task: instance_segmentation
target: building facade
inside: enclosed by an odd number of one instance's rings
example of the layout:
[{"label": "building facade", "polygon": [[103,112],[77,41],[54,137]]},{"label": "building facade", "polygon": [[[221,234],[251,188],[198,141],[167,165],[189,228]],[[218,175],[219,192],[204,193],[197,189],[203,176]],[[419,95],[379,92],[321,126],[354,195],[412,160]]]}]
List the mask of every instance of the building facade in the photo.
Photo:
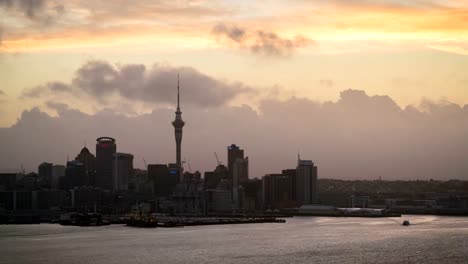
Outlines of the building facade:
[{"label": "building facade", "polygon": [[298,159],[298,164],[296,170],[296,193],[297,199],[296,199],[299,204],[312,204],[317,203],[317,168],[311,160],[304,160]]},{"label": "building facade", "polygon": [[133,155],[126,153],[114,153],[113,172],[113,189],[111,190],[118,191],[124,191],[128,190],[128,184],[129,180],[132,176],[133,172],[133,159],[134,159]]},{"label": "building facade", "polygon": [[116,152],[116,142],[114,138],[108,137],[101,137],[96,139],[96,171],[95,186],[103,189],[112,190],[114,185],[113,178],[113,169],[114,155]]}]

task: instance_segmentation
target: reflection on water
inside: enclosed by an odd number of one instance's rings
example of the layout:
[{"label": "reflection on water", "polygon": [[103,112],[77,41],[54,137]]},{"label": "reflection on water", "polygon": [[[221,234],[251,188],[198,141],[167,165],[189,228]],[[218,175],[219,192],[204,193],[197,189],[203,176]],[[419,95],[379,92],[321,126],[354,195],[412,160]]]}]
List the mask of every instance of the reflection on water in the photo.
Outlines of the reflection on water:
[{"label": "reflection on water", "polygon": [[[0,263],[468,263],[468,218],[456,217],[421,216],[404,216],[400,218],[351,218],[299,217],[288,219],[286,224],[258,224],[186,227],[167,229],[141,229],[115,225],[99,227],[77,227],[46,224],[36,225],[16,225],[0,226]],[[404,220],[409,220],[412,226],[406,227],[401,225]]]}]

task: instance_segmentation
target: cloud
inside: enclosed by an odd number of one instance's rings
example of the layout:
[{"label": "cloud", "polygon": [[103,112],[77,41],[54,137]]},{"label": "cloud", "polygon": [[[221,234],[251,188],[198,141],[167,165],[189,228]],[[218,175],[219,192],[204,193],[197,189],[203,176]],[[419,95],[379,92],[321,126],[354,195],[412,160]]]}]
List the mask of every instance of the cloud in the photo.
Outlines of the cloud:
[{"label": "cloud", "polygon": [[205,107],[218,106],[225,104],[240,94],[252,93],[253,89],[239,82],[229,82],[213,78],[190,67],[173,67],[161,64],[155,64],[149,68],[142,64],[132,64],[114,65],[104,61],[89,61],[77,70],[73,79],[69,84],[58,82],[52,82],[36,87],[24,90],[21,97],[26,98],[49,96],[55,93],[72,93],[78,97],[90,96],[100,103],[104,103],[117,96],[133,101],[151,103],[174,104],[176,98],[177,76],[180,76],[181,99],[184,104],[201,106]]},{"label": "cloud", "polygon": [[61,82],[48,82],[46,84],[27,89],[23,90],[19,98],[21,99],[36,98],[41,97],[55,93],[66,92],[70,92],[71,88],[66,84]]},{"label": "cloud", "polygon": [[47,101],[46,104],[47,107],[57,111],[59,114],[64,112],[69,109],[69,106],[67,104],[50,101]]},{"label": "cloud", "polygon": [[310,45],[313,41],[305,37],[298,35],[292,39],[282,38],[273,32],[260,30],[250,30],[236,26],[228,26],[221,23],[214,26],[211,32],[217,36],[225,37],[231,44],[234,44],[240,48],[249,50],[253,53],[268,56],[280,56],[282,57],[292,55],[296,49]]},{"label": "cloud", "polygon": [[35,18],[38,12],[39,12],[44,8],[45,4],[45,0],[0,0],[0,6],[3,6],[7,8],[14,8],[18,9],[24,13],[27,17],[31,18]]},{"label": "cloud", "polygon": [[334,85],[334,81],[330,79],[321,79],[320,81],[319,79],[319,84],[324,87],[329,88],[333,87]]},{"label": "cloud", "polygon": [[6,93],[4,91],[0,90],[0,96],[6,96]]},{"label": "cloud", "polygon": [[[418,106],[399,107],[392,98],[385,95],[368,95],[363,91],[350,89],[341,92],[339,100],[323,103],[295,97],[284,101],[274,100],[262,100],[258,112],[246,106],[236,107],[226,105],[206,109],[198,105],[184,105],[183,118],[185,122],[182,150],[184,157],[191,161],[191,168],[202,171],[215,169],[216,162],[211,153],[216,151],[224,161],[226,146],[232,143],[239,144],[250,158],[250,176],[255,177],[278,172],[285,168],[294,168],[299,148],[302,157],[314,160],[319,167],[319,178],[375,179],[380,176],[384,179],[444,179],[455,178],[467,180],[468,168],[466,157],[468,126],[468,104],[463,107],[449,102],[434,102],[425,100]],[[111,136],[117,139],[118,151],[134,153],[136,167],[143,167],[142,156],[150,163],[173,163],[175,147],[171,122],[174,117],[173,109],[159,108],[150,113],[130,117],[121,115],[111,108],[94,114],[86,114],[58,102],[48,102],[47,107],[57,109],[58,117],[52,117],[36,108],[23,112],[16,124],[8,128],[0,128],[0,168],[11,168],[12,164],[23,164],[34,171],[41,162],[46,161],[63,164],[67,155],[73,156],[79,152],[84,140],[91,142],[99,136]]]}]

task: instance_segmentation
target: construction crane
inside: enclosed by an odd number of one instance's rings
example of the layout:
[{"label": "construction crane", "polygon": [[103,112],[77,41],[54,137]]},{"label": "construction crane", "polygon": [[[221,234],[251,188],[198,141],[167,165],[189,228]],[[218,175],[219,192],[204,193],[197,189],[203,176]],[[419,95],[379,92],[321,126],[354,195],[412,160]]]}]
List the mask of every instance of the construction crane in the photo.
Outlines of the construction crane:
[{"label": "construction crane", "polygon": [[219,160],[218,156],[216,152],[214,152],[214,154],[218,164],[219,165],[217,166],[222,165],[220,161]]}]

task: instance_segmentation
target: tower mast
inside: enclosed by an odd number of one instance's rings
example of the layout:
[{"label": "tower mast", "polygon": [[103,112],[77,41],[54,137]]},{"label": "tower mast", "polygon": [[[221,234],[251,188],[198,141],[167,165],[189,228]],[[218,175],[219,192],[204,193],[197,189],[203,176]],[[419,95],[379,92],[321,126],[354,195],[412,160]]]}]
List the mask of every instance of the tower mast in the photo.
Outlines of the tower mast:
[{"label": "tower mast", "polygon": [[182,113],[180,110],[180,92],[179,79],[179,75],[178,73],[177,80],[177,108],[175,114],[175,120],[171,123],[174,127],[175,132],[176,150],[176,158],[177,174],[179,177],[179,181],[183,180],[182,179],[182,174],[181,153],[182,131],[182,129],[185,124],[181,117]]}]

